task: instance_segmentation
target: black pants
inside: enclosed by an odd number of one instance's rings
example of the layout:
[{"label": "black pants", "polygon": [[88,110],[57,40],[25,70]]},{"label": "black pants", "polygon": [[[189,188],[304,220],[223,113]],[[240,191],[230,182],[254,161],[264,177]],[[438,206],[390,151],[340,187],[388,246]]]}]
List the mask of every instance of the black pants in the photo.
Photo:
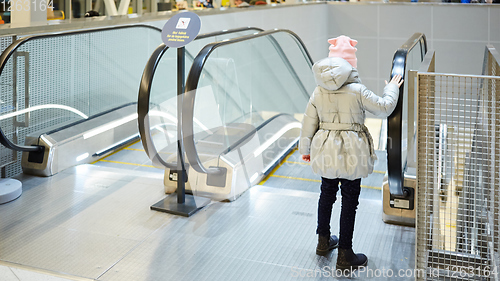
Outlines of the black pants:
[{"label": "black pants", "polygon": [[361,188],[360,185],[362,179],[350,180],[338,178],[334,179],[322,178],[321,191],[318,204],[318,216],[317,235],[330,237],[330,223],[333,204],[336,202],[336,195],[339,188],[339,181],[341,184],[341,189],[342,201],[340,221],[340,227],[339,248],[348,249],[352,248],[352,242],[355,220],[356,211],[359,201],[358,201]]}]

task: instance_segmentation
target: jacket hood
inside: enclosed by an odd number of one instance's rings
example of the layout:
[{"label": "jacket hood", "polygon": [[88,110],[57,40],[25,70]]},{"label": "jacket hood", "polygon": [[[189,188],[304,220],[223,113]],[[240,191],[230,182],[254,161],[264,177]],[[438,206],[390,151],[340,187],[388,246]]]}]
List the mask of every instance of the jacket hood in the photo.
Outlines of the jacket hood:
[{"label": "jacket hood", "polygon": [[332,91],[337,90],[346,84],[353,83],[360,83],[357,70],[348,62],[346,60],[339,57],[329,57],[321,60],[315,63],[312,68],[315,80],[317,85],[328,90]]}]

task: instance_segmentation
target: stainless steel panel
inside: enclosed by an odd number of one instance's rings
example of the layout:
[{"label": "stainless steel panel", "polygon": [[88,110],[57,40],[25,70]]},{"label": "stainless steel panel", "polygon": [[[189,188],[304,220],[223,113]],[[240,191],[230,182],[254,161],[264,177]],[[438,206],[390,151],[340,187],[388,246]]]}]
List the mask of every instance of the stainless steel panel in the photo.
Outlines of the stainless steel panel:
[{"label": "stainless steel panel", "polygon": [[[238,145],[232,145],[255,128],[247,124],[233,124],[233,127],[221,127],[210,135],[197,142],[197,150],[205,167],[221,167],[227,170],[225,177],[225,185],[219,184],[211,184],[210,175],[199,173],[190,167],[188,171],[188,181],[186,185],[186,190],[198,196],[208,197],[214,200],[228,200],[233,201],[249,188],[261,181],[267,171],[297,143],[300,132],[300,123],[290,116],[284,115],[273,120]],[[170,169],[165,169],[165,193],[174,193],[177,187],[176,176]],[[229,146],[233,148],[229,151],[225,150]],[[225,134],[229,136],[227,140]]]},{"label": "stainless steel panel", "polygon": [[[387,182],[387,175],[384,180],[383,187],[383,213],[382,217],[384,222],[389,223],[403,225],[411,226],[415,226],[416,209],[411,210],[400,208],[392,208],[390,204],[390,191],[388,181]],[[405,187],[416,188],[416,179],[414,174],[413,177],[405,176],[405,181],[404,183]],[[414,200],[414,206],[416,206],[417,197],[415,195]]]},{"label": "stainless steel panel", "polygon": [[91,119],[86,120],[75,125],[60,130],[56,130],[47,134],[45,130],[33,133],[26,137],[26,145],[37,144],[42,145],[46,147],[43,163],[36,163],[28,161],[29,153],[23,153],[22,162],[23,172],[25,173],[43,176],[50,176],[70,167],[80,164],[90,163],[98,160],[111,152],[100,155],[99,152],[104,151],[108,148],[121,143],[138,133],[137,126],[137,120],[136,105],[133,104]]}]

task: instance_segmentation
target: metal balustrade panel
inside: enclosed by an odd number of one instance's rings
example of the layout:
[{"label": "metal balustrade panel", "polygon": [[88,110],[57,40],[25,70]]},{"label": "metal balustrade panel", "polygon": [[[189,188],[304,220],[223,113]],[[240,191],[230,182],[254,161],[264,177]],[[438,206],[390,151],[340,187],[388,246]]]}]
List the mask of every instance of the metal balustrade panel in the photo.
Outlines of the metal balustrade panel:
[{"label": "metal balustrade panel", "polygon": [[484,76],[473,76],[427,73],[418,73],[418,131],[417,135],[418,163],[417,180],[418,184],[417,215],[416,269],[424,274],[417,276],[416,280],[499,280],[498,248],[499,202],[500,137],[499,124],[500,93],[497,89],[500,85],[500,77]]},{"label": "metal balustrade panel", "polygon": [[[486,46],[486,60],[485,64],[486,68],[484,71],[486,75],[493,76],[500,76],[500,66],[499,61],[500,57],[497,51],[491,46]],[[498,182],[496,182],[497,186],[496,191],[491,197],[493,204],[494,214],[496,214],[495,220],[494,241],[494,246],[497,253],[500,253],[500,188],[498,188]],[[498,93],[500,90],[495,82],[491,84],[486,84],[492,87],[487,91],[491,93],[497,93],[491,96],[498,102]],[[497,134],[499,129],[499,124],[494,122],[496,120],[490,120],[490,125]],[[494,151],[500,151],[500,142],[496,142],[491,144],[491,149]],[[494,176],[494,178],[499,178],[500,170],[496,169],[496,170],[492,167],[490,171]],[[500,116],[500,107],[496,107],[495,111],[494,113],[496,117]],[[494,154],[493,157],[495,157],[495,161],[500,161],[500,154]],[[500,261],[497,260],[498,264],[496,264],[500,266]]]}]

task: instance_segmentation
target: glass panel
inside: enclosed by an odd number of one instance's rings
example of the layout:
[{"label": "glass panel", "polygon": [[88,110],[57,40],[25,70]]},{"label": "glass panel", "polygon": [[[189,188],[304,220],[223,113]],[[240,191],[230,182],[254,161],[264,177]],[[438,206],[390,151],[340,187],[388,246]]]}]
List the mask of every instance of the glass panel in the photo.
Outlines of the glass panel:
[{"label": "glass panel", "polygon": [[303,49],[298,47],[296,38],[291,36],[287,36],[282,33],[274,35],[273,36],[277,43],[278,42],[280,47],[290,63],[290,65],[296,74],[294,76],[298,77],[306,92],[310,95],[308,89],[315,88],[316,84],[315,80],[313,75],[311,75],[312,69],[312,62],[308,59],[306,54]]},{"label": "glass panel", "polygon": [[[215,42],[226,40],[239,37],[256,33],[258,33],[258,30],[253,29],[250,29],[237,32],[229,32],[213,36],[208,37],[204,37],[204,36],[200,38],[200,36],[186,46],[186,66],[188,72],[189,68],[192,64],[194,58],[203,47],[210,43]],[[187,71],[186,74],[187,76]]]},{"label": "glass panel", "polygon": [[[136,102],[141,76],[148,58],[156,46],[161,43],[160,30],[139,26],[80,34],[54,36],[41,39],[33,39],[21,45],[8,60],[0,76],[2,109],[0,115],[1,121],[0,126],[8,138],[14,143],[23,145],[28,134],[41,130],[47,132],[52,128],[56,128],[132,103]],[[16,167],[14,175],[20,172],[20,164]],[[22,110],[29,112],[29,119],[27,115]],[[22,114],[12,117],[17,112]]]},{"label": "glass panel", "polygon": [[[177,49],[168,49],[163,55],[155,71],[151,88],[149,110],[148,117],[152,140],[159,158],[168,163],[176,162],[177,122]],[[210,43],[243,36],[255,33],[257,30],[246,30],[237,32],[230,32],[220,35],[196,39],[186,46],[185,59],[185,76],[186,78],[194,58],[203,47]],[[155,162],[155,165],[162,165]]]},{"label": "glass panel", "polygon": [[[297,41],[289,33],[282,32],[220,46],[208,57],[200,76],[194,108],[194,137],[200,159],[206,163],[223,155],[227,158],[236,157],[245,157],[252,152],[256,158],[262,154],[263,168],[275,162],[280,149],[284,149],[297,138],[304,109],[315,86],[310,64]],[[252,141],[246,148],[252,147],[253,151],[241,152],[241,155],[227,155],[228,151]],[[282,142],[277,142],[277,138],[281,138]]]}]

